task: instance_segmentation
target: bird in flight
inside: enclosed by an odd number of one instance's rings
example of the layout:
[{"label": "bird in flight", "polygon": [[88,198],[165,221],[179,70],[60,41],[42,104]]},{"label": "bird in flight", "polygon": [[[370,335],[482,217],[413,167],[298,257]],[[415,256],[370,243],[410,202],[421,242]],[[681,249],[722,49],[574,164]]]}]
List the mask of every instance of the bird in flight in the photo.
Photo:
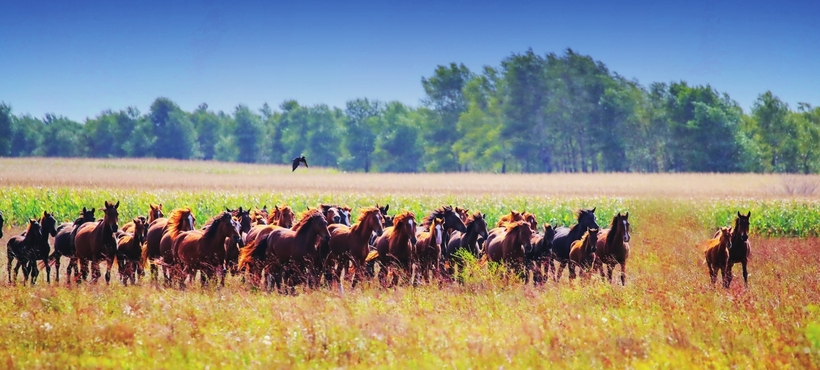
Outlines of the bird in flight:
[{"label": "bird in flight", "polygon": [[292,162],[292,172],[294,171],[298,168],[300,164],[304,164],[305,167],[309,167],[307,163],[306,159],[304,155],[302,155],[302,156],[294,158]]}]

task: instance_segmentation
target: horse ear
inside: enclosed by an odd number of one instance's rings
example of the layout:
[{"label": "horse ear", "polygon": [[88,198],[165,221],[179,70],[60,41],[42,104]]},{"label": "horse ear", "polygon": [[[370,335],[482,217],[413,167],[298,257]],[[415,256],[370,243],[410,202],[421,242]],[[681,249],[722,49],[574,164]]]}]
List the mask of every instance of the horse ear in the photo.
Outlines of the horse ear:
[{"label": "horse ear", "polygon": [[390,205],[388,204],[387,203],[384,209],[385,209],[385,211],[386,213],[389,209]]},{"label": "horse ear", "polygon": [[746,217],[749,218],[751,214],[751,211],[748,212]]},{"label": "horse ear", "polygon": [[737,216],[740,217],[742,216],[740,212],[738,210],[737,212]]},{"label": "horse ear", "polygon": [[96,208],[95,207],[90,210],[91,213],[95,213],[96,212]]},{"label": "horse ear", "polygon": [[120,201],[118,201],[114,207],[115,209],[119,207],[120,203]]},{"label": "horse ear", "polygon": [[627,219],[628,219],[629,215],[629,211],[628,213],[627,211],[624,217]]},{"label": "horse ear", "polygon": [[158,209],[159,207],[160,209],[163,207],[162,203],[159,203],[158,205]]},{"label": "horse ear", "polygon": [[595,207],[590,211],[593,213],[596,211],[597,207]]},{"label": "horse ear", "polygon": [[109,203],[110,202],[106,201],[104,203],[105,208],[108,208],[109,207]]},{"label": "horse ear", "polygon": [[84,213],[88,212],[87,211],[86,207],[83,207],[82,212]]}]

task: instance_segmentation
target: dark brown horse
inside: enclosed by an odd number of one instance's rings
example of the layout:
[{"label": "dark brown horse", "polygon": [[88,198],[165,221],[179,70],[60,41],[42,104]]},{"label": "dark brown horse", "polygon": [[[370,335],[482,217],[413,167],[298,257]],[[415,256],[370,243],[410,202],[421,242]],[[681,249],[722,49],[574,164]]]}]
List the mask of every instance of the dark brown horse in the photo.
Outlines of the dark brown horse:
[{"label": "dark brown horse", "polygon": [[533,280],[537,285],[546,281],[550,270],[552,253],[552,243],[555,233],[555,231],[549,223],[543,225],[544,231],[543,235],[539,235],[534,233],[531,242],[533,246],[532,251],[526,257],[528,266],[533,270]]},{"label": "dark brown horse", "polygon": [[[42,237],[43,237],[39,221],[35,219],[30,219],[29,224],[26,231],[20,235],[10,238],[7,244],[7,254],[8,262],[7,266],[9,283],[13,283],[15,280],[20,268],[22,267],[24,278],[24,284],[28,282],[29,276],[33,269],[36,269],[36,251]],[[12,280],[12,263],[16,258],[17,262],[14,268],[14,281]]]},{"label": "dark brown horse", "polygon": [[[146,263],[146,269],[150,268],[151,274],[155,282],[158,278],[159,264],[166,266],[163,268],[166,279],[170,279],[171,271],[170,269],[173,264],[173,256],[171,252],[172,241],[180,232],[195,230],[195,219],[190,208],[179,208],[173,210],[170,214],[168,218],[160,218],[156,220],[149,225],[145,246],[141,260]],[[167,257],[167,259],[161,259],[161,257]]]},{"label": "dark brown horse", "polygon": [[461,215],[454,210],[452,206],[442,206],[432,212],[422,220],[422,231],[430,231],[431,223],[434,218],[439,218],[443,219],[443,227],[445,231],[443,235],[443,245],[449,245],[449,235],[451,231],[466,232],[466,226],[462,220]]},{"label": "dark brown horse", "polygon": [[458,214],[462,221],[466,224],[470,216],[469,209],[456,206],[453,210]]},{"label": "dark brown horse", "polygon": [[115,204],[105,201],[104,218],[96,223],[86,223],[80,226],[75,237],[75,245],[76,249],[75,254],[78,259],[83,280],[87,279],[89,270],[88,264],[91,263],[92,282],[96,282],[100,276],[100,269],[99,264],[102,260],[106,262],[106,266],[105,280],[109,284],[113,261],[116,255],[117,245],[114,235],[118,228],[118,211],[119,201]]},{"label": "dark brown horse", "polygon": [[0,211],[0,239],[2,239],[4,234],[3,233],[4,226],[5,222],[2,211],[1,213]]},{"label": "dark brown horse", "polygon": [[729,260],[727,268],[727,287],[730,285],[733,278],[733,265],[740,262],[742,266],[742,272],[744,280],[744,286],[748,289],[748,277],[747,268],[748,258],[751,253],[751,247],[748,238],[748,234],[750,226],[750,218],[751,212],[749,211],[745,216],[738,212],[731,230],[732,240],[732,247],[729,251]]},{"label": "dark brown horse", "polygon": [[596,248],[599,229],[595,228],[588,228],[587,232],[583,235],[581,239],[574,241],[571,246],[569,257],[570,257],[569,276],[570,280],[574,280],[576,276],[575,267],[579,267],[579,272],[582,278],[587,274],[596,262]]},{"label": "dark brown horse", "polygon": [[505,224],[505,226],[490,230],[484,249],[488,260],[496,262],[503,262],[509,265],[514,269],[519,270],[523,269],[525,256],[532,251],[532,246],[531,242],[532,232],[530,228],[530,224],[525,221],[516,221]]},{"label": "dark brown horse", "polygon": [[323,264],[326,269],[331,270],[335,267],[335,272],[331,279],[341,279],[341,272],[349,266],[349,261],[353,263],[351,278],[355,287],[357,274],[359,279],[363,279],[365,275],[365,261],[370,251],[368,245],[372,234],[382,235],[384,228],[382,215],[377,207],[371,207],[361,210],[357,223],[350,227],[342,225],[332,225],[328,227],[331,237],[328,242],[329,252]]},{"label": "dark brown horse", "polygon": [[132,233],[122,232],[117,241],[117,254],[118,270],[121,282],[127,286],[129,279],[133,286],[136,280],[136,274],[140,267],[144,265],[144,261],[141,261],[144,241],[146,233],[145,234],[146,225],[140,218],[136,218],[129,224],[132,224]]},{"label": "dark brown horse", "polygon": [[408,279],[412,277],[412,264],[415,258],[416,230],[416,226],[415,215],[411,212],[404,212],[394,217],[394,226],[385,228],[383,235],[377,238],[375,242],[376,251],[369,254],[367,260],[378,258],[381,265],[379,273],[379,279],[385,287],[387,283],[388,269],[392,270],[393,278],[393,285],[399,284],[399,270],[403,270],[405,275]]},{"label": "dark brown horse", "polygon": [[[563,271],[569,262],[569,253],[573,242],[580,239],[589,228],[599,228],[595,214],[595,208],[588,210],[580,210],[576,212],[577,216],[577,224],[570,228],[562,227],[556,228],[552,244],[552,258],[559,261],[560,265],[555,275],[555,280],[559,281]],[[551,270],[555,270],[552,261],[549,266]]]},{"label": "dark brown horse", "polygon": [[240,226],[229,212],[224,212],[206,222],[211,225],[205,230],[193,230],[180,233],[174,240],[172,246],[174,258],[180,266],[184,275],[181,281],[181,286],[184,287],[186,278],[192,281],[199,270],[203,287],[218,273],[220,279],[220,284],[224,286],[226,255],[226,245],[234,245],[225,241],[227,237],[237,244],[241,243],[240,234]]},{"label": "dark brown horse", "polygon": [[441,258],[442,240],[444,231],[443,226],[443,219],[439,218],[434,218],[429,231],[421,232],[417,234],[417,241],[415,245],[416,253],[416,259],[419,264],[419,268],[420,280],[424,280],[429,283],[431,278],[430,275],[432,272],[434,279],[439,280],[441,270],[439,264]]},{"label": "dark brown horse", "polygon": [[464,248],[478,258],[480,252],[478,244],[479,236],[485,239],[489,236],[485,216],[476,210],[467,220],[465,224],[466,228],[466,232],[454,231],[449,235],[449,242],[443,252],[444,257],[448,259],[459,249]]},{"label": "dark brown horse", "polygon": [[342,224],[341,219],[342,221],[341,211],[338,206],[334,205],[328,205],[320,203],[317,208],[323,213],[326,218],[328,225],[335,224]]},{"label": "dark brown horse", "polygon": [[57,233],[54,243],[54,251],[49,258],[49,264],[55,264],[55,281],[60,282],[59,271],[61,263],[61,257],[69,257],[69,263],[66,271],[66,275],[69,282],[71,281],[71,276],[72,270],[76,278],[79,273],[78,263],[75,255],[74,238],[78,229],[82,224],[96,221],[95,214],[95,207],[89,210],[85,206],[81,211],[80,216],[73,223],[69,222],[61,224],[57,229]]},{"label": "dark brown horse", "polygon": [[718,272],[720,272],[725,288],[729,288],[728,273],[728,266],[730,258],[730,252],[733,247],[731,231],[729,228],[723,227],[717,232],[717,237],[707,241],[704,246],[705,263],[708,267],[712,285],[714,285],[717,279]]},{"label": "dark brown horse", "polygon": [[607,280],[612,283],[613,271],[616,264],[620,265],[622,285],[625,285],[625,265],[630,253],[629,240],[630,242],[630,225],[628,219],[629,215],[628,212],[623,215],[619,212],[613,218],[609,228],[601,230],[599,233],[595,252],[597,257],[594,268],[599,270],[602,280],[604,276],[603,264],[607,264]]},{"label": "dark brown horse", "polygon": [[[51,246],[49,243],[49,236],[56,237],[57,233],[57,222],[52,214],[44,211],[42,216],[39,220],[42,235],[35,250],[35,261],[42,261],[45,268],[47,283],[50,283],[50,278],[51,266],[49,262],[49,258],[51,253]],[[32,284],[35,284],[39,273],[39,268],[37,263],[32,263],[31,280]]]}]

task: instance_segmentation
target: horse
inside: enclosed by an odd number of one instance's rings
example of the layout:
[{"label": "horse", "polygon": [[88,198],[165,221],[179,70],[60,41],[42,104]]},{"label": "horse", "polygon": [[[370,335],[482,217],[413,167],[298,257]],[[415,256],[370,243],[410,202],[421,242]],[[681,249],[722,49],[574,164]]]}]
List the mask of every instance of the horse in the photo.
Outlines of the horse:
[{"label": "horse", "polygon": [[[377,258],[382,265],[379,274],[379,279],[385,287],[389,267],[404,269],[406,276],[411,277],[413,259],[415,246],[417,241],[416,234],[416,225],[415,216],[412,212],[406,211],[394,217],[394,226],[385,228],[384,233],[375,240],[376,251],[369,254],[366,260],[373,260]],[[399,278],[398,271],[393,271],[393,285],[398,284]]]},{"label": "horse", "polygon": [[504,262],[515,268],[523,267],[525,256],[532,251],[532,246],[531,242],[532,232],[530,228],[530,224],[525,221],[516,221],[508,223],[503,227],[495,228],[490,231],[484,247],[485,253],[487,260],[497,262]]},{"label": "horse", "polygon": [[165,279],[170,279],[170,268],[173,263],[173,257],[171,253],[171,247],[172,241],[180,232],[195,230],[195,219],[190,208],[178,208],[172,210],[168,218],[160,218],[154,221],[149,225],[145,245],[141,259],[144,263],[144,269],[149,268],[153,279],[157,282],[159,270],[158,265],[161,257],[169,258],[160,260],[164,266],[164,271]]},{"label": "horse", "polygon": [[23,268],[24,284],[27,284],[32,268],[36,269],[36,250],[42,236],[41,226],[38,220],[34,219],[30,219],[29,224],[26,231],[20,235],[10,238],[7,244],[7,252],[8,264],[7,266],[9,283],[13,283],[11,271],[12,262],[15,258],[17,262],[14,268],[14,282],[21,266]]},{"label": "horse", "polygon": [[723,226],[717,233],[717,237],[707,241],[704,246],[705,263],[707,264],[711,280],[713,287],[717,279],[718,272],[721,273],[725,288],[729,288],[728,273],[728,266],[730,258],[730,252],[733,247],[731,229]]},{"label": "horse", "polygon": [[[569,261],[569,254],[572,242],[580,239],[588,228],[599,228],[595,214],[597,207],[589,210],[579,210],[576,212],[577,218],[577,224],[570,228],[562,227],[556,228],[552,243],[552,256],[554,260],[558,260],[560,264],[559,268],[555,275],[555,280],[559,281],[564,268],[566,267]],[[548,267],[553,271],[556,269],[551,261]]]},{"label": "horse", "polygon": [[287,205],[284,205],[280,208],[279,206],[275,206],[274,212],[270,214],[267,220],[269,222],[265,225],[259,225],[253,226],[245,237],[244,242],[246,246],[255,240],[266,237],[271,231],[277,228],[293,228],[294,214],[292,208]]},{"label": "horse", "polygon": [[262,209],[254,209],[250,211],[249,216],[250,217],[252,226],[261,225],[267,225],[267,217],[270,216],[265,204]]},{"label": "horse", "polygon": [[470,216],[469,209],[456,206],[453,210],[458,214],[462,221],[466,224]]},{"label": "horse", "polygon": [[588,228],[586,233],[582,237],[582,238],[573,242],[570,250],[569,257],[571,264],[569,267],[569,276],[570,280],[574,280],[576,278],[575,267],[579,267],[579,274],[583,277],[592,267],[596,262],[596,247],[598,239],[598,234],[599,230],[596,228]]},{"label": "horse", "polygon": [[74,237],[81,224],[96,221],[95,214],[95,207],[89,210],[84,206],[79,217],[73,222],[62,223],[57,229],[57,233],[54,242],[54,251],[49,257],[49,264],[55,264],[55,281],[60,282],[59,272],[61,261],[61,257],[67,257],[70,259],[66,272],[67,279],[71,280],[71,272],[73,271],[75,276],[79,275],[79,270],[77,260],[75,254]]},{"label": "horse", "polygon": [[747,268],[748,258],[751,251],[751,247],[748,238],[749,224],[751,213],[750,211],[744,216],[738,212],[731,229],[732,241],[732,247],[729,251],[729,259],[727,269],[727,278],[726,287],[730,285],[733,278],[733,265],[737,263],[742,263],[742,272],[744,280],[744,286],[748,289],[748,277]]},{"label": "horse", "polygon": [[4,234],[3,235],[3,230],[5,221],[2,212],[0,212],[0,239],[2,239]]},{"label": "horse", "polygon": [[118,270],[120,278],[123,284],[127,286],[130,279],[132,285],[135,285],[136,274],[140,266],[144,265],[144,261],[141,261],[142,256],[143,244],[145,240],[145,235],[146,223],[140,217],[132,219],[132,233],[122,232],[117,241],[117,252]]},{"label": "horse", "polygon": [[342,217],[341,212],[338,206],[332,205],[328,205],[320,203],[318,207],[326,218],[328,225],[335,224],[342,224]]},{"label": "horse", "polygon": [[220,284],[224,287],[226,255],[226,246],[234,244],[225,242],[227,237],[241,246],[240,226],[229,212],[224,212],[206,221],[210,226],[205,230],[191,230],[180,233],[173,240],[172,249],[175,261],[181,265],[184,276],[181,280],[181,287],[184,288],[186,279],[193,281],[197,271],[200,271],[202,287],[206,286],[208,281],[218,274],[220,278]]},{"label": "horse", "polygon": [[442,250],[443,258],[448,264],[447,272],[451,275],[455,273],[455,265],[462,265],[463,261],[455,257],[455,253],[460,249],[466,250],[477,258],[481,252],[479,245],[479,239],[486,240],[488,233],[487,225],[485,216],[480,211],[476,211],[466,220],[466,232],[452,231],[449,236],[449,241]]},{"label": "horse", "polygon": [[35,285],[39,272],[39,268],[37,265],[36,261],[41,260],[45,268],[47,283],[50,283],[50,277],[51,267],[49,260],[51,249],[49,242],[49,236],[56,237],[57,233],[57,222],[52,214],[44,211],[42,216],[39,220],[42,236],[39,240],[35,250],[34,259],[32,262],[31,283]]},{"label": "horse", "polygon": [[[162,211],[162,207],[163,207],[161,203],[156,205],[149,203],[149,209],[148,216],[144,217],[139,217],[143,224],[143,226],[148,225],[157,219],[165,217]],[[120,229],[124,232],[133,233],[134,223],[133,221],[126,224]],[[147,236],[148,227],[144,227],[144,232]]]},{"label": "horse", "polygon": [[422,278],[429,283],[431,271],[437,281],[440,277],[440,273],[439,262],[441,257],[442,241],[444,231],[443,226],[443,219],[439,218],[434,218],[429,231],[422,232],[417,235],[417,241],[415,245],[416,253],[416,258],[419,264],[420,281]]},{"label": "horse", "polygon": [[525,211],[522,215],[524,221],[526,221],[530,226],[531,230],[533,233],[537,233],[538,229],[538,223],[535,215],[531,213]]},{"label": "horse", "polygon": [[269,269],[268,288],[274,282],[280,289],[282,277],[293,287],[297,282],[305,268],[313,268],[317,253],[316,245],[319,238],[326,240],[330,238],[326,216],[317,209],[309,209],[292,229],[282,228],[273,229],[270,233],[253,241],[240,251],[239,265],[241,270],[249,271],[253,278],[260,278],[265,269]]},{"label": "horse", "polygon": [[524,217],[522,213],[511,209],[509,214],[506,214],[500,218],[496,225],[496,228],[500,227],[504,227],[507,223],[511,223],[519,221],[524,221]]},{"label": "horse", "polygon": [[117,248],[117,244],[114,235],[118,228],[118,214],[119,201],[115,204],[105,201],[104,218],[96,223],[86,223],[79,227],[75,237],[75,256],[77,257],[81,272],[82,279],[85,280],[88,276],[88,263],[91,262],[92,282],[96,282],[100,275],[100,269],[99,265],[101,258],[105,261],[107,266],[105,276],[106,283],[110,282],[111,271]]},{"label": "horse", "polygon": [[443,245],[449,244],[449,234],[451,230],[454,230],[462,232],[466,232],[466,227],[459,214],[455,212],[452,206],[442,206],[432,212],[422,220],[422,230],[417,231],[416,233],[423,231],[430,231],[431,223],[434,218],[443,218],[443,227],[445,231],[443,235]]},{"label": "horse", "polygon": [[620,265],[622,285],[625,285],[625,265],[629,256],[630,226],[628,219],[628,212],[623,215],[619,212],[613,218],[609,228],[599,231],[595,254],[597,257],[595,263],[594,268],[599,271],[602,279],[605,279],[604,274],[603,265],[607,264],[607,277],[609,282],[612,283],[613,271],[616,264]]},{"label": "horse", "polygon": [[552,242],[555,234],[555,231],[550,224],[543,224],[544,231],[543,235],[533,234],[531,241],[533,247],[531,253],[527,254],[526,259],[528,264],[533,270],[533,279],[536,284],[546,281],[546,276],[549,271],[549,267],[551,263]]},{"label": "horse", "polygon": [[332,225],[328,227],[331,236],[328,245],[329,252],[322,264],[330,272],[336,264],[335,272],[330,279],[341,279],[341,273],[349,264],[349,260],[353,263],[351,279],[354,287],[357,281],[354,276],[358,275],[360,280],[364,278],[365,261],[369,253],[369,241],[372,234],[382,235],[384,230],[383,219],[379,209],[375,207],[370,207],[361,210],[358,218],[358,222],[351,227],[340,225]]}]

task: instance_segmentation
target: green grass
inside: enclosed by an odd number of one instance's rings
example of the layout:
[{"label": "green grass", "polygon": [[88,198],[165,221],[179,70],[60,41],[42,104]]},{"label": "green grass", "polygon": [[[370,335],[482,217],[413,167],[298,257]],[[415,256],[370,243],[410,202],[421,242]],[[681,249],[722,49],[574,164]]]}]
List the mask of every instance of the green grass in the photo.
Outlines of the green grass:
[{"label": "green grass", "polygon": [[[73,219],[83,207],[100,209],[106,200],[121,202],[120,211],[121,219],[126,220],[147,213],[148,203],[163,203],[166,212],[176,207],[191,207],[199,221],[215,215],[226,207],[259,207],[287,203],[298,212],[321,202],[347,204],[355,209],[376,204],[390,204],[392,211],[411,210],[420,218],[439,206],[448,204],[483,211],[492,224],[511,209],[528,211],[536,214],[540,223],[547,222],[553,225],[570,225],[574,223],[574,209],[597,207],[598,223],[605,227],[615,212],[630,212],[630,222],[637,231],[647,222],[663,222],[662,217],[672,214],[708,230],[729,225],[737,211],[752,212],[751,225],[752,233],[761,236],[789,236],[804,237],[820,235],[820,201],[804,199],[800,200],[767,199],[759,200],[737,199],[720,200],[700,199],[687,200],[675,199],[669,200],[638,198],[612,198],[608,197],[566,198],[508,196],[413,196],[387,195],[383,196],[340,194],[331,196],[307,194],[275,194],[256,192],[241,193],[213,191],[115,190],[82,190],[67,188],[7,187],[0,196],[0,211],[4,212],[8,227],[24,225],[27,220],[48,211],[55,213],[58,219],[67,220]],[[648,209],[656,209],[663,214],[649,217]]]}]

